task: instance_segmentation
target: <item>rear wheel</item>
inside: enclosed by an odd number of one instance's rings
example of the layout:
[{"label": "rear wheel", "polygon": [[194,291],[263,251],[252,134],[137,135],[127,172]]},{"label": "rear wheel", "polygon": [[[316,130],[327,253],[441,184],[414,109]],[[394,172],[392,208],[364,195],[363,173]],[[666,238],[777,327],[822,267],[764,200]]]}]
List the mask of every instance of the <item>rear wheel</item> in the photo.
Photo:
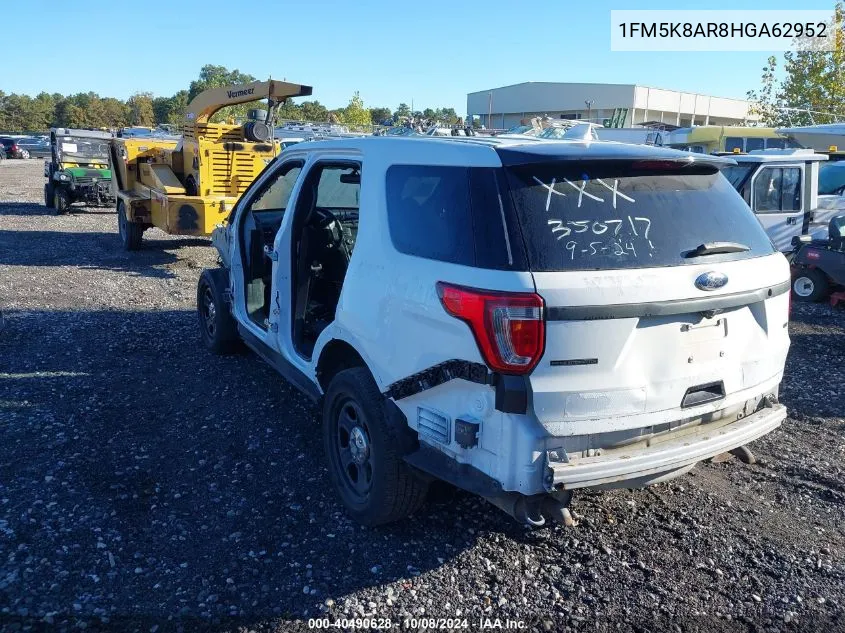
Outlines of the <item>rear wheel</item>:
[{"label": "rear wheel", "polygon": [[818,269],[804,269],[799,272],[793,281],[792,287],[793,295],[797,301],[806,302],[815,302],[823,300],[829,293],[829,283],[826,275]]},{"label": "rear wheel", "polygon": [[201,337],[206,347],[213,353],[220,354],[230,353],[236,350],[239,339],[236,323],[230,312],[228,303],[225,298],[225,293],[227,286],[226,272],[222,269],[204,270],[198,283],[197,296],[197,308]]},{"label": "rear wheel", "polygon": [[45,206],[48,208],[54,208],[54,187],[52,183],[46,183],[44,187],[44,192]]},{"label": "rear wheel", "polygon": [[53,207],[58,215],[66,213],[70,206],[70,200],[67,193],[64,189],[54,187],[53,200]]},{"label": "rear wheel", "polygon": [[143,226],[128,219],[124,202],[120,200],[117,205],[117,211],[119,235],[123,246],[125,250],[130,251],[138,250],[141,246],[143,230]]},{"label": "rear wheel", "polygon": [[333,484],[349,514],[360,523],[372,526],[397,521],[413,513],[424,501],[428,486],[403,460],[397,449],[399,429],[392,429],[385,410],[385,400],[366,368],[354,367],[340,372],[331,380],[324,400],[323,415],[323,438],[328,467]]}]

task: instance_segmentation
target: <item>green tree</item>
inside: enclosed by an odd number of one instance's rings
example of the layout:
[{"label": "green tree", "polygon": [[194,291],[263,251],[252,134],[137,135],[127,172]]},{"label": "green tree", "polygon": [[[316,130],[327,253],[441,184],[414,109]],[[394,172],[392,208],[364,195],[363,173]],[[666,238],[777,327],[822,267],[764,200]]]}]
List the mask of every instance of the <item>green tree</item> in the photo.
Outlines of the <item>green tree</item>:
[{"label": "green tree", "polygon": [[307,121],[320,122],[328,121],[328,109],[319,102],[320,101],[306,101],[301,103],[301,117]]},{"label": "green tree", "polygon": [[[257,80],[254,76],[236,70],[230,70],[224,66],[208,64],[201,68],[198,79],[191,82],[188,90],[187,101],[189,102],[202,91],[212,88],[248,83]],[[221,122],[230,119],[242,119],[246,117],[248,110],[254,108],[254,104],[249,103],[223,108],[212,117],[211,122]]]},{"label": "green tree", "polygon": [[392,114],[390,109],[385,107],[370,108],[371,119],[373,123],[378,125],[382,124],[386,121],[392,119]]},{"label": "green tree", "polygon": [[4,128],[11,132],[19,132],[31,129],[30,125],[33,119],[33,100],[29,96],[12,93],[4,98],[3,105],[5,114],[4,119]]},{"label": "green tree", "polygon": [[371,125],[371,118],[370,111],[364,107],[364,103],[358,91],[355,91],[346,108],[342,109],[339,113],[340,122],[346,125],[359,127]]},{"label": "green tree", "polygon": [[151,93],[135,93],[127,102],[129,110],[129,120],[131,125],[145,127],[155,127],[155,116],[153,106],[153,99]]},{"label": "green tree", "polygon": [[33,100],[32,118],[29,123],[30,127],[28,129],[32,131],[44,131],[52,126],[54,119],[56,102],[53,95],[43,92],[37,95]]},{"label": "green tree", "polygon": [[83,108],[79,106],[70,98],[65,98],[57,105],[56,112],[56,125],[62,127],[73,127],[78,128],[85,127],[86,121]]},{"label": "green tree", "polygon": [[457,124],[461,118],[457,114],[454,108],[450,108],[446,108],[438,109],[438,118],[445,123],[450,124]]},{"label": "green tree", "polygon": [[128,105],[124,102],[115,98],[109,97],[101,99],[101,107],[102,125],[98,126],[113,129],[118,129],[129,125],[130,114]]},{"label": "green tree", "polygon": [[0,131],[4,131],[8,130],[7,123],[7,116],[5,106],[5,102],[7,97],[4,91],[0,90]]},{"label": "green tree", "polygon": [[762,73],[760,89],[748,91],[748,99],[753,102],[752,111],[760,116],[764,123],[771,126],[792,125],[804,125],[829,122],[845,118],[845,36],[843,32],[843,20],[845,13],[840,0],[835,6],[833,18],[827,30],[833,36],[833,50],[825,51],[805,40],[796,40],[796,50],[784,52],[783,61],[784,79],[778,83],[776,79],[777,59],[770,56]]},{"label": "green tree", "polygon": [[395,112],[394,113],[394,118],[397,119],[405,117],[411,117],[411,110],[409,106],[405,103],[400,103]]},{"label": "green tree", "polygon": [[188,101],[188,90],[182,90],[170,97],[158,97],[153,99],[153,108],[156,124],[165,124],[178,125],[184,123],[185,112]]}]

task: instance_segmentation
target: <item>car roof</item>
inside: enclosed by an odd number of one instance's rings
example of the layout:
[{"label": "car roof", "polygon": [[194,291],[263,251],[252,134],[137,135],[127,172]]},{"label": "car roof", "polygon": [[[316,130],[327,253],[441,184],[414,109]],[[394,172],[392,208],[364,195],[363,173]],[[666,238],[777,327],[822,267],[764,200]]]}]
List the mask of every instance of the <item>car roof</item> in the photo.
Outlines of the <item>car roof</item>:
[{"label": "car roof", "polygon": [[780,162],[817,162],[830,160],[827,155],[818,153],[811,149],[797,148],[792,148],[788,149],[775,149],[755,150],[746,154],[736,154],[732,156],[737,163],[757,163]]},{"label": "car roof", "polygon": [[114,135],[109,132],[106,132],[99,130],[81,129],[69,128],[54,128],[50,130],[59,136],[68,136],[86,138],[111,139]]},{"label": "car roof", "polygon": [[407,163],[410,156],[424,144],[427,149],[441,148],[446,152],[460,152],[470,159],[473,155],[497,153],[503,165],[523,164],[565,160],[656,160],[709,165],[720,167],[735,164],[731,158],[686,152],[657,146],[594,140],[590,141],[572,140],[501,139],[487,136],[460,137],[412,136],[369,136],[365,137],[315,140],[295,145],[297,151],[316,151],[348,150],[364,152],[374,151],[384,155],[392,162]]}]

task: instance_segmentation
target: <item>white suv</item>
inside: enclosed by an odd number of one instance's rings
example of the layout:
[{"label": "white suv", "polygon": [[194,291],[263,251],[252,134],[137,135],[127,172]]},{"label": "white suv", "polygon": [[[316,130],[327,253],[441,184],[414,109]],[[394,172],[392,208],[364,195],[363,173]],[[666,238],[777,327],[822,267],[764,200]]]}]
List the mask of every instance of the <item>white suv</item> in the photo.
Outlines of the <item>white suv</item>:
[{"label": "white suv", "polygon": [[777,396],[788,348],[789,268],[745,203],[718,170],[725,159],[645,146],[600,142],[525,143],[475,139],[369,138],[306,142],[285,150],[254,182],[213,237],[224,267],[203,272],[198,289],[199,322],[205,344],[214,352],[228,351],[240,339],[314,400],[322,402],[326,463],[348,513],[367,525],[404,518],[421,504],[431,478],[443,479],[485,497],[520,520],[537,526],[552,517],[564,518],[573,489],[637,487],[679,476],[701,460],[742,446],[776,428],[787,415]]}]

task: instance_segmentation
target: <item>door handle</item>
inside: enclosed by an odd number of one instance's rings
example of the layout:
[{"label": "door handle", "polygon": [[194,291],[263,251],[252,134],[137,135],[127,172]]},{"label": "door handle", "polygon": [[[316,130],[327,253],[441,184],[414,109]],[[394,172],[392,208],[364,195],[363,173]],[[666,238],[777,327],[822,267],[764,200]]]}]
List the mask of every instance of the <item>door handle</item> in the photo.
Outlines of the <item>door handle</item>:
[{"label": "door handle", "polygon": [[793,225],[797,224],[797,218],[795,217],[790,217],[786,219],[786,224],[791,225]]}]

